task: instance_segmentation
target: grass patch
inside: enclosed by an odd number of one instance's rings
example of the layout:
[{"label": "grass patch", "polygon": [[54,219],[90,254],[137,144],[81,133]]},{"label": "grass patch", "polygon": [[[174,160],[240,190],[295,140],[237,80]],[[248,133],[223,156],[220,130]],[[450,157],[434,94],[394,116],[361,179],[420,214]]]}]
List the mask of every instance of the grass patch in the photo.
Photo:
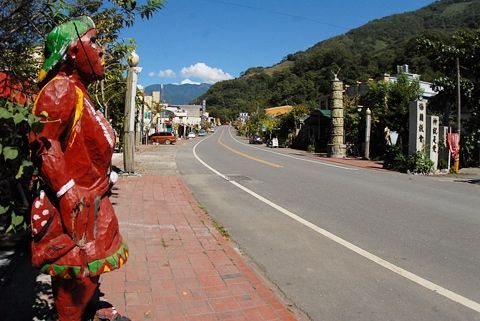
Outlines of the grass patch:
[{"label": "grass patch", "polygon": [[[197,204],[200,209],[206,214],[207,214],[210,219],[214,227],[221,235],[227,239],[230,239],[230,236],[228,232],[225,228],[209,215],[208,214],[208,212],[205,206],[200,203],[198,199],[197,200]],[[204,224],[205,224],[203,221],[201,222]]]},{"label": "grass patch", "polygon": [[220,224],[212,218],[211,217],[212,223],[215,228],[221,235],[227,239],[230,239],[230,236],[227,230]]}]

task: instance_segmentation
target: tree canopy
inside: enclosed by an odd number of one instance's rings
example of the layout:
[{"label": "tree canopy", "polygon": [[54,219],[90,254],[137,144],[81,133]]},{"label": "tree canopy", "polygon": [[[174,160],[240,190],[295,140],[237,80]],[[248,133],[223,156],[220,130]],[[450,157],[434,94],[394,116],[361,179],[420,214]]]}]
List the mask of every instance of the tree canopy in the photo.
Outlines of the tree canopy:
[{"label": "tree canopy", "polygon": [[462,120],[461,156],[465,165],[479,165],[480,124],[480,61],[479,57],[480,47],[480,31],[460,31],[449,39],[445,40],[433,38],[422,38],[418,40],[418,49],[431,59],[433,67],[440,72],[434,80],[434,86],[439,90],[439,94],[432,101],[430,105],[434,107],[436,112],[442,116],[445,124],[457,129],[458,117],[456,102],[457,98],[457,72],[456,63],[458,58],[460,67],[458,71],[461,76],[460,87],[461,113],[468,116],[467,120]]},{"label": "tree canopy", "polygon": [[[123,28],[132,26],[138,19],[148,19],[165,4],[163,0],[148,0],[144,1],[126,0],[20,0],[14,1],[0,0],[0,153],[0,231],[5,224],[9,225],[9,230],[14,230],[26,225],[23,215],[27,215],[30,188],[30,178],[34,172],[33,164],[29,160],[29,147],[26,138],[30,128],[37,125],[35,118],[29,112],[33,95],[37,90],[36,81],[42,58],[43,45],[46,34],[55,26],[75,17],[87,15],[93,18],[99,32],[99,43],[106,49],[106,77],[104,81],[94,84],[89,90],[99,106],[104,112],[107,108],[118,133],[124,132],[121,130],[124,109],[126,58],[135,46],[134,41],[124,42],[118,40],[119,32]],[[18,99],[17,92],[24,92],[29,99]]]}]

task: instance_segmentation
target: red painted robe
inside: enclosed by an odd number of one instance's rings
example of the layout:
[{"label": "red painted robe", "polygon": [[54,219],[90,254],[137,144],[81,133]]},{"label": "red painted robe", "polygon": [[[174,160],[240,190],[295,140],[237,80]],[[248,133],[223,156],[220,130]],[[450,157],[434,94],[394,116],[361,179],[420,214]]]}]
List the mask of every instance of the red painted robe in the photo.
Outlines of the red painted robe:
[{"label": "red painted robe", "polygon": [[[41,118],[45,126],[39,134],[31,133],[30,139],[34,156],[41,170],[41,175],[47,187],[34,202],[32,209],[32,263],[44,272],[56,276],[67,278],[91,277],[120,267],[128,259],[128,250],[121,237],[117,219],[108,196],[111,185],[109,180],[110,166],[115,140],[115,134],[109,123],[100,112],[96,111],[85,87],[79,82],[67,76],[57,76],[44,86],[37,98],[32,112]],[[82,199],[83,207],[77,215],[70,211],[76,204],[69,204],[68,194],[74,193]],[[67,190],[64,195],[57,196],[68,184],[73,180],[75,185]]]}]

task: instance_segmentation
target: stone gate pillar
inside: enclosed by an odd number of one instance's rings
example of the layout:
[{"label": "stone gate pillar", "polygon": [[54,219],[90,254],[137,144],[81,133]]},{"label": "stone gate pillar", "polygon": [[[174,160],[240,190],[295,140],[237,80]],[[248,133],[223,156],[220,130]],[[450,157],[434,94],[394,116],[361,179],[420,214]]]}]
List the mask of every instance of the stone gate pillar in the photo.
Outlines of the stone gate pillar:
[{"label": "stone gate pillar", "polygon": [[439,116],[427,116],[427,131],[426,136],[427,148],[426,152],[428,157],[434,162],[433,171],[437,170],[438,166],[439,152],[439,123]]},{"label": "stone gate pillar", "polygon": [[343,82],[338,79],[335,74],[335,78],[332,83],[331,115],[331,137],[330,144],[328,144],[328,156],[334,158],[344,158],[346,155],[346,147],[344,143],[344,120],[343,97]]},{"label": "stone gate pillar", "polygon": [[418,151],[424,151],[426,142],[426,101],[420,100],[411,102],[409,106],[409,145],[408,151],[409,155],[415,154]]}]

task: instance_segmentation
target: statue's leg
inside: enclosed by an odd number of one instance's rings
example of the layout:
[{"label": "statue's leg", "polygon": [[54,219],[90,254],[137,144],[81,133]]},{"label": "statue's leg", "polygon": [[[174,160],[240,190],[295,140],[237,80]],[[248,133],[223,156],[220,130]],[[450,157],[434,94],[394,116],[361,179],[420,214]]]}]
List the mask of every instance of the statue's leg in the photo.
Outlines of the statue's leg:
[{"label": "statue's leg", "polygon": [[59,317],[59,321],[80,321],[87,305],[94,293],[98,283],[99,278],[65,279],[52,277],[52,286],[55,306]]}]

